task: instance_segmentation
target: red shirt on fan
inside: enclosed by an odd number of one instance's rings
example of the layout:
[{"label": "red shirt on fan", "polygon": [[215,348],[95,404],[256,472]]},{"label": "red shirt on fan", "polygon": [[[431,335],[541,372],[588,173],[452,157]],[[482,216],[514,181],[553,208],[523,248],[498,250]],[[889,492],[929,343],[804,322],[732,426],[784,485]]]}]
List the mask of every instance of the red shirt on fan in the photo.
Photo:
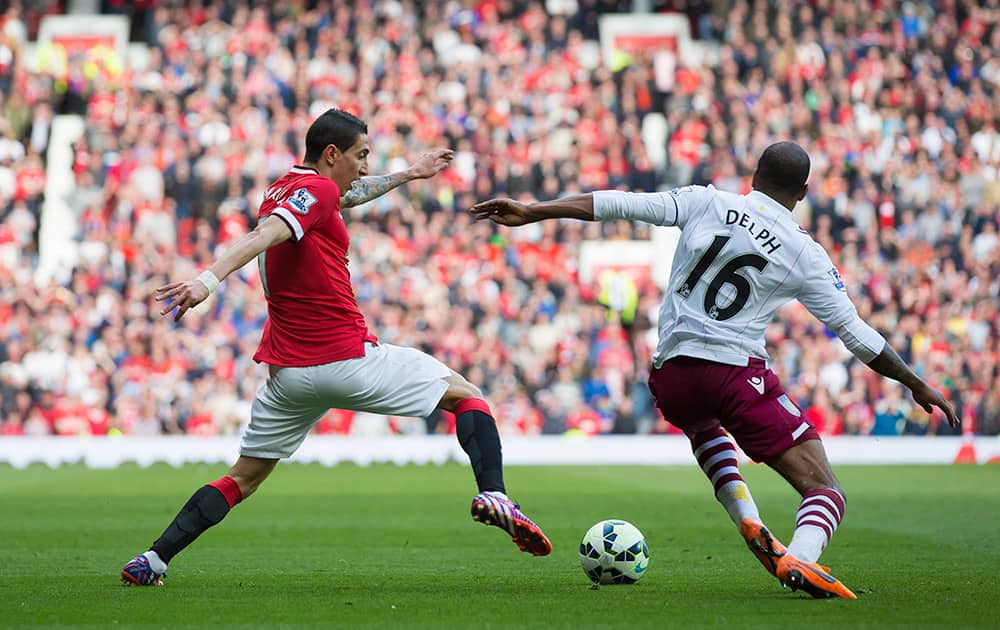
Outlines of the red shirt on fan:
[{"label": "red shirt on fan", "polygon": [[290,240],[271,247],[259,256],[258,261],[269,313],[254,360],[282,367],[305,367],[365,356],[364,343],[378,341],[369,331],[357,304],[348,269],[349,236],[339,206],[340,192],[336,184],[308,167],[296,166],[268,188],[259,211],[259,220],[272,215],[286,222],[294,234]]}]

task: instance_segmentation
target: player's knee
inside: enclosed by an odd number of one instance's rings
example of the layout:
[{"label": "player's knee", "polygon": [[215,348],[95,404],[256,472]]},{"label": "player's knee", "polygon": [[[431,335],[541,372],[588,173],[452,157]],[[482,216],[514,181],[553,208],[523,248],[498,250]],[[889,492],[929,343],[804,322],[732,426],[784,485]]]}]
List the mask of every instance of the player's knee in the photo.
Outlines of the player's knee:
[{"label": "player's knee", "polygon": [[461,401],[471,399],[483,399],[484,396],[481,390],[475,385],[458,375],[454,375],[447,379],[448,389],[442,399],[441,403],[441,407],[451,410]]},{"label": "player's knee", "polygon": [[226,474],[239,485],[243,501],[256,491],[273,469],[276,461],[242,458]]},{"label": "player's knee", "polygon": [[482,396],[481,392],[476,389],[473,391],[455,391],[445,395],[438,404],[438,408],[446,410],[456,414],[459,414],[469,410],[478,410],[486,412],[488,415],[492,415],[489,405]]},{"label": "player's knee", "polygon": [[233,478],[239,486],[242,496],[242,500],[246,500],[249,496],[253,494],[263,481],[264,477],[249,476],[239,473],[230,472],[229,476]]},{"label": "player's knee", "polygon": [[471,383],[467,382],[464,385],[464,390],[465,392],[464,399],[484,399],[484,395],[482,391],[476,386]]}]

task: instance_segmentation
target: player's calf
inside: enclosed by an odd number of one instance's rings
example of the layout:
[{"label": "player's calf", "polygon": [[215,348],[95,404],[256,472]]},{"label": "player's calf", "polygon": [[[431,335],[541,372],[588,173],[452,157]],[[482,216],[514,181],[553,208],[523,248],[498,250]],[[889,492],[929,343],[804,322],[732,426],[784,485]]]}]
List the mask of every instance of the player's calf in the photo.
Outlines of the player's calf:
[{"label": "player's calf", "polygon": [[156,552],[164,563],[169,563],[174,556],[190,544],[207,529],[221,522],[233,507],[243,499],[239,484],[232,477],[223,476],[196,491],[170,524],[153,544],[151,550]]},{"label": "player's calf", "polygon": [[502,465],[502,452],[501,443],[495,420],[486,401],[480,398],[466,398],[455,404],[454,411],[456,418],[456,436],[464,451],[468,454],[480,492],[491,491],[505,492]]},{"label": "player's calf", "polygon": [[163,585],[158,579],[165,574],[167,565],[173,557],[191,543],[206,530],[222,521],[231,509],[242,500],[243,496],[239,485],[231,476],[224,476],[198,489],[186,503],[158,539],[154,542],[149,551],[130,560],[121,571],[122,579],[135,585]]},{"label": "player's calf", "polygon": [[759,512],[747,485],[739,472],[736,447],[733,442],[720,425],[716,427],[689,435],[692,449],[700,467],[713,485],[715,496],[727,511],[734,523],[739,527],[745,519],[760,521]]}]

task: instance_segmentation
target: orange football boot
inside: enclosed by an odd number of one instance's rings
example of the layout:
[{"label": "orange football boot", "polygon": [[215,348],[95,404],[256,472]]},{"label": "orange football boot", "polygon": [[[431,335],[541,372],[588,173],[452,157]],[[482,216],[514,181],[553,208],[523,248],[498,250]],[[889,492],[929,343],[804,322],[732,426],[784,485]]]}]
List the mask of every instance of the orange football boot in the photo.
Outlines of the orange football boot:
[{"label": "orange football boot", "polygon": [[857,599],[856,595],[838,580],[832,576],[820,564],[801,561],[786,552],[786,553],[777,560],[777,576],[783,585],[789,586],[794,590],[803,590],[815,598],[826,598],[839,597],[847,599]]},{"label": "orange football boot", "polygon": [[745,540],[748,547],[770,574],[777,577],[778,560],[786,554],[786,547],[772,535],[768,529],[759,521],[749,518],[744,518],[740,525],[740,531]]}]

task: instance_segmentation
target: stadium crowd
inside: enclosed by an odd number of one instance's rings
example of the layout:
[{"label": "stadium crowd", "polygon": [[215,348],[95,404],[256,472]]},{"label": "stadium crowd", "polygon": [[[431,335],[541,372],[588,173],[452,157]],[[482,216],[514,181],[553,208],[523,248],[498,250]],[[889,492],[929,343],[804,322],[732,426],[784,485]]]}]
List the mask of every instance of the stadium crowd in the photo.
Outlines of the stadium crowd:
[{"label": "stadium crowd", "polygon": [[[695,2],[687,14],[700,41],[717,44],[718,64],[663,69],[663,58],[641,50],[612,70],[594,54],[598,15],[620,3],[577,0],[534,2],[495,0],[436,3],[402,1],[253,3],[144,1],[133,18],[133,34],[150,45],[145,66],[135,69],[107,57],[32,64],[21,53],[34,21],[13,3],[0,24],[0,434],[233,434],[248,418],[251,400],[266,371],[250,360],[267,311],[254,264],[224,283],[215,298],[178,324],[161,318],[149,295],[164,281],[194,276],[225,245],[252,228],[264,187],[301,157],[305,128],[331,105],[347,108],[369,121],[373,174],[398,170],[424,150],[447,145],[457,150],[453,167],[434,180],[409,185],[348,213],[354,280],[362,311],[382,341],[425,348],[485,390],[506,433],[622,433],[671,431],[654,409],[645,384],[661,290],[646,278],[607,273],[597,282],[580,281],[579,253],[582,241],[648,239],[644,225],[552,222],[509,231],[471,222],[464,209],[487,197],[546,198],[611,186],[645,192],[694,182],[745,193],[757,154],[773,140],[791,138],[806,147],[813,159],[810,193],[795,215],[830,252],[861,312],[925,378],[953,395],[967,427],[984,434],[1000,434],[998,370],[1000,281],[1000,1]],[[824,434],[941,434],[952,429],[912,405],[900,388],[864,368],[798,304],[785,307],[767,333],[774,368],[805,414]],[[47,146],[54,113],[83,113],[87,132],[75,147],[73,209],[79,218],[79,262],[70,274],[35,284]],[[448,414],[425,419],[385,418],[332,410],[316,431],[367,434],[451,431]],[[647,145],[643,124],[656,117],[666,121],[666,148]]]}]

